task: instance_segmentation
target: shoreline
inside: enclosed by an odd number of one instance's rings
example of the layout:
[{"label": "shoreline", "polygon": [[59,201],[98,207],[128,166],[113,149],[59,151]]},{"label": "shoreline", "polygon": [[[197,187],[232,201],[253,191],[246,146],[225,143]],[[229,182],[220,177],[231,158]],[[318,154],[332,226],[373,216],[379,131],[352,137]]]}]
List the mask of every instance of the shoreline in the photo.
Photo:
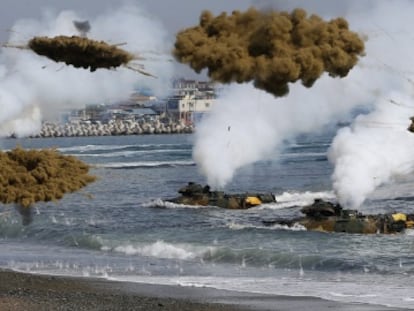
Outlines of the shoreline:
[{"label": "shoreline", "polygon": [[201,311],[268,310],[283,311],[292,310],[325,311],[332,310],[353,311],[406,310],[399,308],[392,308],[383,306],[334,302],[313,297],[284,296],[237,292],[207,288],[176,286],[114,281],[105,279],[64,276],[56,276],[18,272],[4,269],[0,269],[0,310],[18,311],[23,310],[153,310],[176,311],[196,310]]}]

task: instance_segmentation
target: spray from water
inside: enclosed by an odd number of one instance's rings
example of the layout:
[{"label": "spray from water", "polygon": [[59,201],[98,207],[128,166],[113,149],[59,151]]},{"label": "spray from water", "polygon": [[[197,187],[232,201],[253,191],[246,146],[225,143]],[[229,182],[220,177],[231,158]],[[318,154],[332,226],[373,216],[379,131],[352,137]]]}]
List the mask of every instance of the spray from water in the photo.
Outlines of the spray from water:
[{"label": "spray from water", "polygon": [[403,176],[412,172],[414,168],[414,135],[407,130],[408,119],[407,115],[412,114],[414,105],[407,108],[394,103],[409,103],[413,101],[412,97],[397,93],[389,95],[397,102],[391,102],[384,99],[378,101],[375,111],[367,115],[358,116],[350,127],[345,127],[338,132],[330,148],[329,157],[335,166],[333,177],[333,187],[341,204],[350,208],[358,208],[377,187],[390,182],[397,176]]},{"label": "spray from water", "polygon": [[[149,78],[138,73],[123,68],[115,70],[99,69],[92,73],[85,69],[77,68],[53,61],[38,55],[29,50],[2,49],[0,57],[0,136],[8,136],[12,134],[19,136],[24,136],[37,133],[40,129],[42,119],[56,118],[63,110],[82,108],[87,104],[92,104],[119,100],[128,98],[131,92],[138,87],[146,87],[161,95],[165,94],[165,85],[169,82],[173,72],[172,65],[167,56],[159,56],[158,61],[144,61],[146,68],[159,78],[157,79]],[[70,36],[79,34],[79,30],[73,22],[87,19],[90,23],[88,38],[105,41],[111,44],[127,43],[122,47],[129,53],[145,57],[149,51],[168,51],[167,42],[167,34],[161,25],[138,7],[128,5],[92,18],[86,18],[80,14],[70,11],[63,11],[56,15],[46,12],[41,20],[19,20],[13,27],[12,35],[8,43],[16,45],[24,45],[34,36],[54,37],[59,35]]]},{"label": "spray from water", "polygon": [[[413,41],[409,38],[411,33],[406,31],[413,26],[412,16],[406,12],[414,9],[413,3],[408,1],[399,1],[396,6],[384,1],[380,1],[373,7],[371,20],[364,19],[366,12],[356,17],[362,28],[375,28],[368,43],[367,62],[364,69],[366,80],[374,78],[369,84],[376,83],[384,92],[373,101],[374,110],[367,115],[357,116],[351,126],[340,130],[334,139],[329,154],[329,160],[334,164],[334,172],[332,176],[334,190],[340,203],[344,206],[351,208],[359,208],[375,191],[378,187],[396,182],[398,178],[412,173],[414,169],[414,134],[407,131],[414,113],[413,71],[414,67],[410,66],[414,47]],[[393,18],[383,19],[385,13],[392,14]]]},{"label": "spray from water", "polygon": [[[312,89],[312,95],[308,94],[310,90],[299,84],[292,85],[290,95],[279,99],[256,88],[251,84],[232,85],[224,89],[217,102],[208,116],[197,126],[193,156],[201,171],[211,186],[221,188],[231,181],[239,168],[253,163],[257,161],[277,156],[289,141],[293,141],[297,135],[318,130],[330,123],[341,120],[349,111],[349,99],[353,97],[368,101],[374,97],[374,92],[363,92],[358,83],[340,84],[328,77],[322,77]],[[357,80],[360,73],[357,69],[352,75]],[[326,101],[326,97],[337,98],[335,102]],[[358,106],[357,100],[353,107]]]}]

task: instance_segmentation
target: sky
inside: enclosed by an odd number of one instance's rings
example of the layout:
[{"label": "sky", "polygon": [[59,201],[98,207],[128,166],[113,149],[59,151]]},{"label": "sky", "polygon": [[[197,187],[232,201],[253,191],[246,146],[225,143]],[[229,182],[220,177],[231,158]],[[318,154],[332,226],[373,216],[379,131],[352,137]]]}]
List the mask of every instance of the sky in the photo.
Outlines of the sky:
[{"label": "sky", "polygon": [[[48,0],[2,0],[0,6],[0,40],[7,40],[7,29],[10,29],[16,20],[24,18],[39,18],[45,10],[52,10],[56,11],[65,10],[74,10],[83,13],[86,17],[98,14],[105,10],[112,9],[126,3],[130,3],[135,4],[143,8],[151,15],[162,22],[172,35],[181,29],[197,23],[200,13],[204,10],[209,10],[216,14],[226,11],[230,13],[234,10],[244,10],[251,6],[262,8],[272,7],[278,9],[283,9],[290,10],[296,7],[301,7],[322,15],[340,15],[346,13],[350,6],[347,2],[351,3],[356,1],[305,0],[211,0],[207,1],[199,0],[190,1],[184,0],[172,0],[168,1],[158,0],[135,0],[127,1],[105,0],[68,0],[64,1]],[[366,4],[359,4],[369,6],[369,1],[365,1]]]},{"label": "sky", "polygon": [[[236,9],[240,10],[244,10],[251,6],[252,1],[246,0],[237,0],[223,1],[219,0],[203,1],[172,0],[174,1],[150,0],[124,1],[108,0],[70,0],[66,1],[46,0],[2,0],[0,4],[0,42],[4,42],[8,40],[10,30],[16,21],[28,18],[40,19],[45,12],[50,11],[56,13],[63,10],[72,10],[78,13],[86,19],[93,17],[109,10],[112,10],[125,4],[133,4],[145,10],[152,19],[160,22],[168,33],[168,37],[171,42],[171,49],[176,33],[182,29],[196,25],[201,12],[206,9],[218,14],[224,11],[230,12]],[[175,63],[177,75],[189,76],[196,78],[204,79],[204,75],[199,76],[185,66]],[[21,36],[25,38],[29,38],[35,34],[26,33]],[[136,29],[136,35],[140,36],[140,30]]]},{"label": "sky", "polygon": [[[47,12],[57,13],[64,10],[73,10],[85,19],[89,19],[104,12],[116,9],[124,4],[133,4],[143,9],[152,19],[160,22],[168,33],[171,49],[177,32],[191,26],[195,26],[198,22],[200,14],[203,10],[208,10],[216,14],[223,12],[231,13],[234,9],[242,11],[252,6],[260,8],[273,8],[286,10],[290,10],[296,7],[301,7],[310,10],[310,12],[328,16],[332,16],[344,14],[349,6],[343,1],[317,0],[318,1],[294,0],[211,0],[207,1],[201,0],[194,1],[182,0],[173,0],[169,1],[157,0],[135,0],[127,1],[105,0],[68,0],[64,1],[54,0],[2,0],[0,6],[0,42],[6,42],[10,35],[9,31],[18,20],[27,19],[40,19]],[[206,74],[197,75],[186,66],[175,63],[177,74],[197,78],[204,79]],[[25,33],[20,36],[23,41],[28,39],[37,34],[31,33]],[[138,37],[140,33],[138,29],[136,33]]]}]

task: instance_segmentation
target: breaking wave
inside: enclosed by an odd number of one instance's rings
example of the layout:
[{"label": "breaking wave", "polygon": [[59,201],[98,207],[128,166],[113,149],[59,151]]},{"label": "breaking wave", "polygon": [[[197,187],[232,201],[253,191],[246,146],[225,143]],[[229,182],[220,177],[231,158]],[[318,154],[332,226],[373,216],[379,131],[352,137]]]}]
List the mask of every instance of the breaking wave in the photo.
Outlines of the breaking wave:
[{"label": "breaking wave", "polygon": [[263,205],[264,207],[269,208],[278,209],[291,207],[298,206],[303,206],[308,205],[313,203],[316,198],[327,200],[335,200],[336,197],[333,191],[324,191],[318,192],[307,191],[303,192],[283,192],[282,194],[276,195],[276,204],[271,204]]},{"label": "breaking wave", "polygon": [[125,149],[127,148],[134,147],[134,145],[77,145],[79,146],[63,147],[57,149],[61,152],[83,152],[96,151],[117,150]]},{"label": "breaking wave", "polygon": [[160,240],[156,241],[156,242],[148,244],[125,244],[113,247],[103,246],[102,245],[101,250],[105,251],[109,251],[121,253],[132,256],[135,255],[168,259],[173,259],[188,260],[197,258],[201,258],[212,252],[214,249],[213,247],[205,246],[197,246],[186,244],[174,244],[170,243]]},{"label": "breaking wave", "polygon": [[100,168],[119,169],[126,169],[141,168],[168,167],[191,166],[195,166],[195,162],[190,160],[179,160],[175,161],[148,161],[126,162],[111,162],[105,163],[97,164],[94,166]]},{"label": "breaking wave", "polygon": [[127,150],[117,151],[105,153],[85,153],[77,154],[79,153],[74,153],[68,154],[73,156],[82,157],[97,157],[101,158],[120,157],[133,157],[133,156],[146,154],[161,153],[175,154],[185,152],[189,152],[185,149],[164,149],[160,150]]},{"label": "breaking wave", "polygon": [[271,225],[262,225],[246,224],[242,224],[234,222],[227,223],[227,227],[232,230],[256,229],[272,230],[276,230],[297,231],[306,231],[307,229],[303,226],[299,224],[294,224],[290,227],[286,225],[277,224]]},{"label": "breaking wave", "polygon": [[310,191],[300,192],[292,192],[288,191],[280,194],[275,194],[276,199],[276,203],[267,203],[254,208],[259,210],[264,209],[270,209],[277,210],[289,208],[294,207],[300,207],[312,204],[315,199],[321,199],[331,201],[335,201],[336,197],[333,191],[326,191],[314,192]]},{"label": "breaking wave", "polygon": [[189,243],[177,243],[160,240],[144,243],[138,242],[107,240],[98,236],[90,236],[83,239],[78,239],[78,244],[75,246],[88,246],[89,249],[98,250],[105,252],[122,254],[126,256],[150,257],[159,259],[188,260],[194,260],[212,264],[234,264],[243,266],[260,267],[264,267],[278,269],[296,269],[300,267],[305,270],[320,271],[336,271],[359,272],[365,270],[372,272],[382,270],[381,265],[377,265],[374,260],[361,258],[357,260],[340,255],[312,254],[301,254],[296,251],[286,248],[286,250],[259,247],[244,248],[240,249],[227,246],[191,244]]},{"label": "breaking wave", "polygon": [[195,209],[202,208],[206,208],[210,206],[191,205],[188,205],[180,204],[162,200],[161,198],[157,198],[159,199],[152,200],[148,202],[142,204],[143,207],[149,207],[168,208],[197,208]]},{"label": "breaking wave", "polygon": [[175,150],[180,149],[184,150],[191,149],[191,145],[183,144],[148,144],[130,145],[132,144],[124,145],[96,145],[93,144],[89,145],[82,145],[67,147],[61,147],[57,149],[61,152],[77,152],[79,153],[95,151],[100,151],[126,150],[130,149],[137,150]]}]

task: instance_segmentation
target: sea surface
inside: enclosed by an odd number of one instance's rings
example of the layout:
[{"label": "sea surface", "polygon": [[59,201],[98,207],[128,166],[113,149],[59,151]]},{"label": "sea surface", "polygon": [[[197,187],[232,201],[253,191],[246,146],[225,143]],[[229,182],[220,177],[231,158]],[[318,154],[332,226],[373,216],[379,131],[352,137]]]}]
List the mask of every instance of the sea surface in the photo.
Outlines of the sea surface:
[{"label": "sea surface", "polygon": [[[329,132],[299,137],[295,143],[288,144],[280,156],[260,162],[238,171],[233,181],[224,189],[228,192],[243,192],[248,191],[271,192],[276,196],[277,203],[267,204],[247,210],[227,210],[214,207],[193,207],[174,204],[164,201],[177,195],[177,190],[191,181],[206,184],[192,158],[193,134],[73,138],[9,139],[0,141],[2,149],[7,150],[19,145],[28,148],[54,147],[63,153],[73,155],[92,165],[91,173],[98,176],[98,180],[79,192],[66,195],[60,202],[35,204],[32,224],[24,226],[20,215],[13,206],[0,205],[0,267],[26,272],[59,275],[94,277],[125,281],[215,288],[260,293],[319,297],[335,301],[377,304],[414,309],[414,232],[392,235],[367,235],[336,233],[309,232],[300,227],[289,229],[282,226],[265,226],[261,221],[300,215],[300,208],[318,198],[335,200],[330,178],[333,168],[326,157],[333,135]],[[364,213],[402,211],[413,213],[414,179],[402,175],[394,184],[383,186],[360,208]]]}]

